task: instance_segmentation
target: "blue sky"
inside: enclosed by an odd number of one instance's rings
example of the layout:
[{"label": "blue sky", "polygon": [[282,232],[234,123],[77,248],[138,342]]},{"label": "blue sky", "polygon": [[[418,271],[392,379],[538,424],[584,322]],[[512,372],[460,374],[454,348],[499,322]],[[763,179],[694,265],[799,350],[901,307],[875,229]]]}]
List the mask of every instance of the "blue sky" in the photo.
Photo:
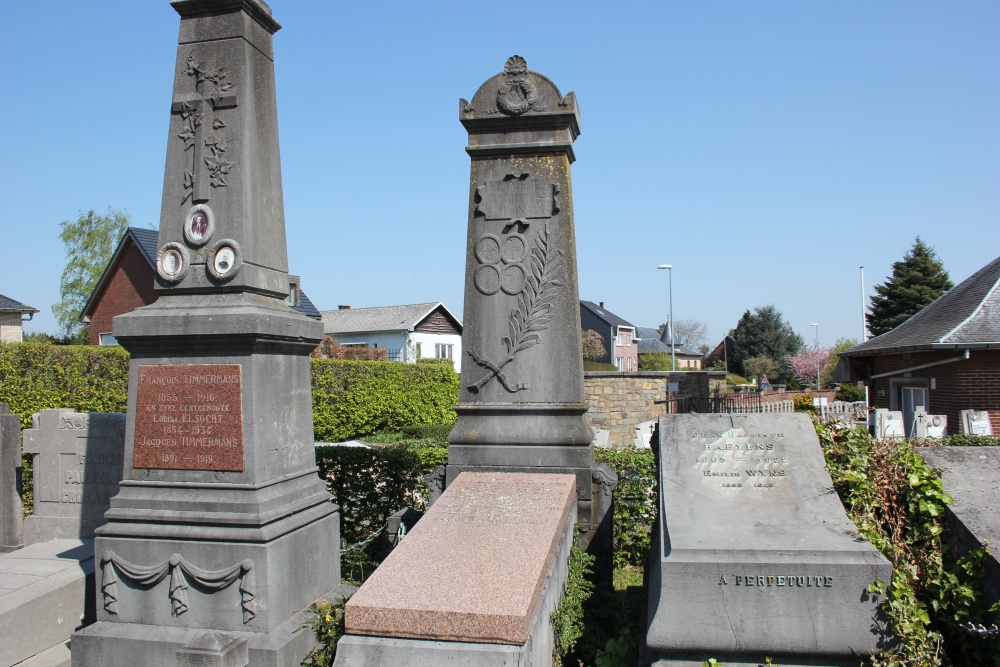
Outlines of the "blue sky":
[{"label": "blue sky", "polygon": [[[869,296],[919,235],[937,251],[956,284],[1000,254],[1000,2],[545,2],[514,5],[464,2],[366,3],[272,0],[271,9],[283,28],[274,38],[289,266],[319,309],[442,301],[461,316],[469,163],[457,105],[516,53],[580,101],[582,124],[573,170],[580,294],[641,327],[667,319],[667,275],[655,266],[672,263],[674,318],[702,320],[714,343],[752,307],[773,303],[808,342],[818,321],[821,345],[861,334],[860,265]],[[56,331],[52,314],[64,261],[58,223],[89,209],[126,208],[136,226],[158,225],[178,17],[166,0],[60,0],[5,4],[0,147],[0,191],[5,202],[0,239],[0,293],[42,310],[26,330]]]}]

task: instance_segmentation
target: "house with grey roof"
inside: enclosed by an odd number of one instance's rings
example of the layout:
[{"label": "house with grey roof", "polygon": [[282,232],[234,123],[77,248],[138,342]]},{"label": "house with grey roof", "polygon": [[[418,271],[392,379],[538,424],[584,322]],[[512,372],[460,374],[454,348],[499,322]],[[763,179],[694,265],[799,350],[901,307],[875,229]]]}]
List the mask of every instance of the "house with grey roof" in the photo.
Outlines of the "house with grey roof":
[{"label": "house with grey roof", "polygon": [[947,415],[949,433],[958,433],[961,410],[971,409],[989,412],[994,432],[1000,432],[1000,256],[891,331],[841,352],[834,379],[838,381],[864,381],[869,388],[870,406],[903,411],[906,429],[913,423],[913,411],[921,405],[928,413]]},{"label": "house with grey roof", "polygon": [[[155,291],[155,270],[158,242],[158,230],[129,227],[125,232],[111,259],[85,305],[80,317],[80,321],[90,325],[91,345],[112,345],[117,343],[112,333],[112,320],[116,316],[156,302],[158,296]],[[319,319],[320,313],[301,289],[299,276],[289,276],[289,297],[285,300],[292,308],[309,317]]]},{"label": "house with grey roof", "polygon": [[461,342],[462,324],[441,301],[424,303],[381,307],[355,308],[343,305],[336,310],[320,311],[325,334],[332,337],[339,345],[356,345],[370,347],[384,347],[387,351],[389,360],[414,363],[420,358],[447,358],[453,361],[457,373],[461,370]]},{"label": "house with grey roof", "polygon": [[[667,354],[671,353],[670,329],[665,326],[662,332],[657,328],[641,327],[636,327],[636,331],[638,346],[638,354],[644,354],[650,352],[662,352]],[[675,338],[673,345],[675,360],[674,366],[678,370],[701,370],[704,355],[700,352],[689,347]]]},{"label": "house with grey roof", "polygon": [[23,338],[22,322],[31,320],[38,310],[32,307],[0,294],[0,342],[9,343],[21,343]]},{"label": "house with grey roof", "polygon": [[638,345],[636,339],[636,327],[605,308],[604,302],[597,303],[580,300],[581,329],[595,331],[601,336],[606,353],[604,358],[596,360],[605,363],[614,364],[619,371],[638,371]]}]

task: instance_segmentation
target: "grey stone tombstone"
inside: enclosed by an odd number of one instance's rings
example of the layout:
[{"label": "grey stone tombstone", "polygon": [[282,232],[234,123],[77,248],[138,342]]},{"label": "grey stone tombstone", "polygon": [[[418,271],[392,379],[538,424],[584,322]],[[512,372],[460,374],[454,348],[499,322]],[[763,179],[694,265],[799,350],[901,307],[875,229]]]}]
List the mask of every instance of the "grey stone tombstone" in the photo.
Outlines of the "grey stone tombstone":
[{"label": "grey stone tombstone", "polygon": [[875,428],[874,436],[879,439],[901,439],[906,437],[903,419],[903,415],[901,411],[893,411],[882,409],[877,409],[874,416]]},{"label": "grey stone tombstone", "polygon": [[877,610],[879,602],[867,589],[875,580],[890,581],[891,565],[873,546],[859,539],[833,488],[813,425],[805,414],[734,415],[682,414],[662,416],[659,425],[659,514],[646,573],[649,587],[648,628],[644,638],[654,664],[661,667],[699,664],[709,656],[727,665],[759,665],[767,655],[780,665],[857,665],[858,658],[885,648],[885,621]]},{"label": "grey stone tombstone", "polygon": [[467,151],[472,158],[466,259],[463,349],[468,356],[462,365],[457,422],[449,437],[448,483],[464,471],[570,473],[578,478],[579,523],[584,544],[592,521],[592,431],[582,418],[586,410],[580,340],[580,322],[570,166],[575,159],[573,144],[580,131],[580,117],[574,93],[563,96],[549,78],[529,70],[523,57],[509,57],[502,72],[484,82],[470,101],[459,100],[459,118],[469,133]]},{"label": "grey stone tombstone", "polygon": [[[916,450],[928,465],[939,471],[944,489],[953,498],[953,502],[945,507],[945,512],[954,530],[952,534],[961,553],[966,553],[970,550],[989,547],[984,559],[985,573],[983,584],[984,601],[989,605],[1000,599],[1000,564],[994,546],[1000,542],[1000,517],[996,510],[1000,500],[1000,447],[992,446],[972,447],[956,446],[952,447],[921,447]],[[992,622],[1000,621],[1000,614],[993,613]]]},{"label": "grey stone tombstone", "polygon": [[0,553],[6,553],[23,547],[23,507],[21,497],[21,476],[22,470],[20,416],[10,415],[8,404],[0,403]]},{"label": "grey stone tombstone", "polygon": [[125,413],[79,413],[64,408],[42,410],[32,416],[32,428],[23,432],[23,451],[33,456],[33,487],[34,505],[33,514],[24,520],[24,544],[32,544],[58,538],[75,539],[92,539],[96,528],[105,523],[104,514],[110,506],[110,499],[118,493],[123,470]]},{"label": "grey stone tombstone", "polygon": [[989,413],[985,411],[967,410],[961,410],[960,415],[961,421],[964,434],[992,436],[993,432],[991,423]]},{"label": "grey stone tombstone", "polygon": [[130,355],[124,478],[96,538],[98,622],[73,635],[73,665],[171,664],[218,644],[209,634],[219,632],[245,639],[249,665],[299,664],[314,643],[310,632],[295,633],[311,603],[339,591],[339,514],[317,472],[314,452],[309,353],[323,337],[322,323],[299,314],[284,302],[289,290],[278,139],[272,37],[280,26],[263,0],[173,0],[181,19],[170,109],[163,109],[169,124],[155,280],[158,301],[113,320],[113,333]]}]

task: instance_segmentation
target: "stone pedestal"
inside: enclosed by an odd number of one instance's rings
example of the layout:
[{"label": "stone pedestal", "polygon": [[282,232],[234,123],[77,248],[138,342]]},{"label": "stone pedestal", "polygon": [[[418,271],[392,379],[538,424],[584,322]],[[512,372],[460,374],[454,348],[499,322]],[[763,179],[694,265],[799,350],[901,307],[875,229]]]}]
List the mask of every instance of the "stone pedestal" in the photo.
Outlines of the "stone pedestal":
[{"label": "stone pedestal", "polygon": [[0,402],[0,554],[12,551],[23,547],[23,506],[20,492],[21,484],[20,479],[21,471],[21,440],[20,417],[10,414],[8,405]]},{"label": "stone pedestal", "polygon": [[[314,641],[308,632],[295,633],[309,604],[336,591],[340,583],[338,511],[317,474],[314,454],[309,353],[322,338],[322,324],[297,313],[283,301],[288,292],[271,36],[280,27],[262,0],[174,0],[181,22],[163,195],[156,275],[158,302],[114,319],[114,335],[131,354],[123,480],[95,540],[98,622],[73,636],[73,665],[190,664],[212,632],[243,639],[249,666],[299,664]],[[216,657],[227,665],[244,653],[238,641]]]},{"label": "stone pedestal", "polygon": [[523,57],[509,58],[503,72],[485,81],[470,101],[460,100],[459,117],[469,134],[468,154],[472,157],[465,290],[463,349],[468,358],[463,362],[457,422],[449,438],[448,481],[464,471],[565,473],[576,475],[580,529],[586,534],[592,525],[592,433],[583,418],[586,407],[584,396],[570,164],[574,161],[573,143],[579,133],[579,112],[573,92],[564,97],[549,79],[528,69]]}]

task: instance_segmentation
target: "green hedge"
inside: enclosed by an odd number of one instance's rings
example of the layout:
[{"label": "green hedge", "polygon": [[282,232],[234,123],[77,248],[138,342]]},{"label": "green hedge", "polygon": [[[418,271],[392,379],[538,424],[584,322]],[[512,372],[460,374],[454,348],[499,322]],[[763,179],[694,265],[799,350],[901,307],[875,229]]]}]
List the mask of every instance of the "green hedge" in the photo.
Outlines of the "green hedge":
[{"label": "green hedge", "polygon": [[[439,440],[440,433],[455,421],[454,405],[458,402],[459,379],[451,364],[430,363],[410,364],[395,362],[349,361],[320,359],[312,361],[312,372],[315,436],[318,441],[344,440],[387,428],[398,429],[415,425],[439,425],[438,430],[417,436]],[[126,410],[129,355],[119,346],[57,346],[40,343],[0,344],[0,402],[9,403],[12,414],[20,415],[22,428],[30,428],[32,414],[42,409],[67,407],[82,412],[122,412]]]},{"label": "green hedge", "polygon": [[613,530],[614,536],[614,561],[616,566],[644,567],[650,543],[653,522],[655,518],[657,501],[655,464],[652,450],[631,448],[619,451],[595,448],[595,461],[607,463],[617,472],[619,480],[614,493],[615,502]]},{"label": "green hedge", "polygon": [[312,361],[313,416],[316,441],[338,441],[384,429],[396,429],[415,424],[451,424],[457,419],[453,409],[458,401],[459,376],[449,364],[412,364],[370,361],[360,362],[321,359]]},{"label": "green hedge", "polygon": [[31,414],[42,409],[68,407],[80,412],[124,412],[126,408],[129,354],[121,347],[71,346],[57,346],[41,343],[0,344],[0,402],[9,404],[11,412],[20,416],[23,428],[31,428]]}]

